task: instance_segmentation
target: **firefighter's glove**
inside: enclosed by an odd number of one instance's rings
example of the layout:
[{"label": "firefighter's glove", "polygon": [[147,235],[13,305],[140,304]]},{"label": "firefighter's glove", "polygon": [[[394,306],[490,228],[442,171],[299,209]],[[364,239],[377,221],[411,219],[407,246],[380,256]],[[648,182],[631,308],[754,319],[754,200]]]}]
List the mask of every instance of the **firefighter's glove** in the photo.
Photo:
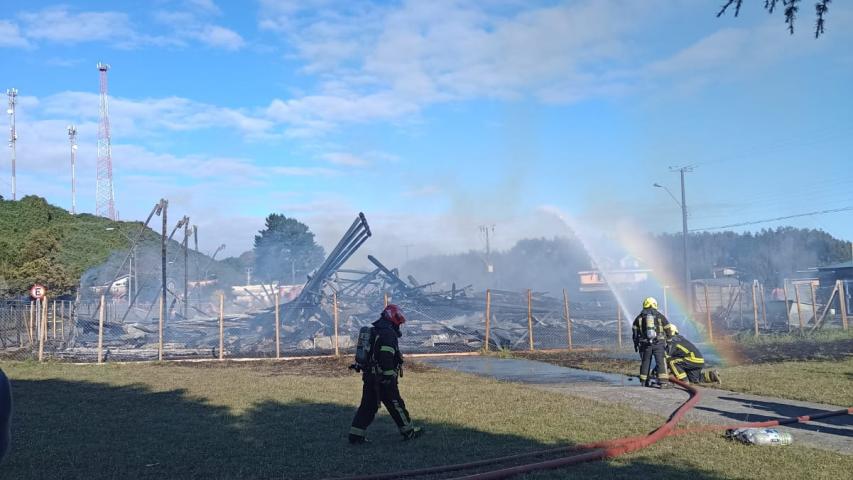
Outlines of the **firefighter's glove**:
[{"label": "firefighter's glove", "polygon": [[401,378],[403,377],[403,368],[402,363],[398,366],[397,373],[398,377]]},{"label": "firefighter's glove", "polygon": [[358,373],[361,373],[361,368],[358,364],[354,363],[349,366],[348,369],[353,370]]},{"label": "firefighter's glove", "polygon": [[638,352],[639,350],[639,342],[635,342],[634,344],[634,348],[635,352]]}]

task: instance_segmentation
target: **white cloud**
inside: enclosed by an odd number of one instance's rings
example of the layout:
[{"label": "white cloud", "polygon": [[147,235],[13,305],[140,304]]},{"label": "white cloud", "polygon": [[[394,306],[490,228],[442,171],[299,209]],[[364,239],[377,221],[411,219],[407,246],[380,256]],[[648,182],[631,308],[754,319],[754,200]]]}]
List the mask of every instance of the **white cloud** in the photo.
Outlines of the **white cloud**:
[{"label": "white cloud", "polygon": [[[198,102],[182,97],[155,98],[136,100],[119,97],[111,97],[109,106],[112,126],[125,137],[156,134],[165,131],[187,131],[214,128],[230,128],[238,130],[248,137],[262,137],[269,135],[275,122],[249,112]],[[39,111],[41,116],[63,117],[74,111],[79,118],[97,120],[99,100],[98,94],[85,92],[63,92],[39,99]]]},{"label": "white cloud", "polygon": [[6,20],[0,20],[0,48],[5,47],[13,47],[26,48],[30,47],[30,43],[22,36],[18,25]]},{"label": "white cloud", "polygon": [[[242,36],[235,31],[209,22],[206,17],[222,13],[211,0],[186,0],[187,11],[162,11],[153,13],[155,20],[172,28],[171,32],[155,35],[143,34],[126,13],[117,11],[85,12],[72,11],[68,6],[55,6],[36,11],[23,12],[17,15],[23,26],[23,33],[15,42],[31,40],[73,44],[91,42],[106,42],[111,46],[119,48],[134,48],[146,45],[184,47],[196,42],[215,48],[235,51],[244,47],[246,43]],[[12,39],[11,33],[17,32],[17,26],[8,22],[0,22],[0,46],[3,46],[3,32]]]},{"label": "white cloud", "polygon": [[280,34],[304,64],[304,72],[319,75],[323,81],[314,93],[290,99],[275,99],[267,110],[269,117],[292,126],[298,136],[327,132],[341,124],[404,119],[435,103],[480,98],[509,98],[532,97],[545,102],[569,101],[617,91],[616,82],[599,73],[606,62],[625,56],[629,48],[627,39],[651,8],[611,1],[589,1],[534,8],[517,2],[476,4],[451,0],[428,2],[405,2],[399,5],[341,4],[319,0],[305,3],[262,0],[259,27]]},{"label": "white cloud", "polygon": [[246,42],[239,34],[232,30],[216,25],[206,25],[197,32],[193,34],[194,38],[211,47],[222,48],[226,50],[235,51],[244,47]]},{"label": "white cloud", "polygon": [[370,165],[370,161],[350,153],[340,152],[334,152],[323,155],[323,158],[330,163],[335,165],[355,167],[364,167]]},{"label": "white cloud", "polygon": [[194,40],[213,48],[219,48],[231,51],[236,51],[245,47],[246,42],[242,36],[233,30],[209,22],[209,15],[214,14],[219,14],[218,8],[212,2],[202,1],[197,4],[191,1],[187,3],[191,10],[165,11],[154,12],[155,21],[173,28],[173,37],[181,41]]},{"label": "white cloud", "polygon": [[161,45],[170,43],[167,38],[139,34],[134,28],[128,15],[124,13],[111,11],[101,12],[83,12],[77,13],[71,12],[67,6],[55,6],[32,12],[23,12],[18,15],[23,25],[24,34],[28,39],[71,44],[100,41],[112,41],[114,46],[122,48],[132,47],[147,43]]},{"label": "white cloud", "polygon": [[213,0],[185,0],[188,7],[203,13],[217,15],[221,15],[222,13],[221,9],[215,4]]}]

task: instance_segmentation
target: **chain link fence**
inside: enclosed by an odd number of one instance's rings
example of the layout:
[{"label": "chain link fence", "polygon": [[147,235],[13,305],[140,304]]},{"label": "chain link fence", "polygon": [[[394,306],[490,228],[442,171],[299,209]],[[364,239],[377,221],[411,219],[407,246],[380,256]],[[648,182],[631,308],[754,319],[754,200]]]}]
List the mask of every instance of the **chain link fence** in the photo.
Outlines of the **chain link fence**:
[{"label": "chain link fence", "polygon": [[[82,362],[268,358],[301,356],[352,355],[359,330],[376,320],[386,301],[398,303],[408,318],[400,344],[405,353],[432,354],[584,348],[609,348],[631,345],[631,323],[613,297],[570,302],[566,295],[561,299],[530,292],[489,291],[479,295],[414,301],[377,297],[374,301],[339,302],[335,295],[323,297],[314,310],[297,311],[289,296],[270,291],[246,301],[246,297],[227,296],[220,292],[207,297],[191,296],[187,306],[177,297],[170,296],[166,305],[155,302],[129,304],[125,298],[95,297],[78,302],[59,300],[0,302],[0,360],[50,360]],[[831,291],[821,291],[811,279],[786,282],[786,288],[767,293],[760,284],[717,285],[697,283],[693,319],[702,336],[719,338],[737,332],[765,333],[847,327],[846,314],[850,299],[849,282],[840,281]]]}]

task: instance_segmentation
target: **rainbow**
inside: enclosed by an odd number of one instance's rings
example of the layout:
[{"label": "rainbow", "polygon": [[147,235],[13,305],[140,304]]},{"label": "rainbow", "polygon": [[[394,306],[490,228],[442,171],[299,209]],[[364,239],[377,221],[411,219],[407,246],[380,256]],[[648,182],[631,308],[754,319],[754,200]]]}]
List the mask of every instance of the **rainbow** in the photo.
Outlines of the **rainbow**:
[{"label": "rainbow", "polygon": [[[648,293],[643,293],[642,296],[653,296],[658,299],[661,309],[688,339],[699,345],[706,357],[712,358],[716,357],[722,365],[729,365],[743,363],[743,357],[736,345],[718,338],[712,343],[708,336],[704,318],[698,319],[689,315],[688,300],[669,286],[681,285],[682,280],[680,276],[662,267],[668,263],[659,248],[651,242],[649,236],[636,234],[644,229],[631,221],[610,222],[606,232],[575,221],[570,217],[555,207],[541,207],[541,209],[558,217],[573,234],[580,240],[593,262],[600,264],[599,259],[605,258],[602,252],[600,239],[604,237],[612,241],[608,248],[609,256],[629,256],[640,259],[652,269],[649,282],[652,286]],[[639,310],[640,305],[627,305],[626,292],[611,288],[623,313],[623,320],[630,323]]]}]

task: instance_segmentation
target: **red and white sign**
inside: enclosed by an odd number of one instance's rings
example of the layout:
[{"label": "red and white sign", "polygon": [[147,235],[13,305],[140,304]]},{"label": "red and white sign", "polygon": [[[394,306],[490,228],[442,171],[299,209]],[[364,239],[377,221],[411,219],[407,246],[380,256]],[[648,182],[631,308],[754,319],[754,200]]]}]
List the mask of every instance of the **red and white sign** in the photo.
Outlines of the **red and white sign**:
[{"label": "red and white sign", "polygon": [[47,291],[45,287],[41,285],[36,284],[31,287],[30,292],[31,296],[35,299],[41,299],[45,297]]}]

